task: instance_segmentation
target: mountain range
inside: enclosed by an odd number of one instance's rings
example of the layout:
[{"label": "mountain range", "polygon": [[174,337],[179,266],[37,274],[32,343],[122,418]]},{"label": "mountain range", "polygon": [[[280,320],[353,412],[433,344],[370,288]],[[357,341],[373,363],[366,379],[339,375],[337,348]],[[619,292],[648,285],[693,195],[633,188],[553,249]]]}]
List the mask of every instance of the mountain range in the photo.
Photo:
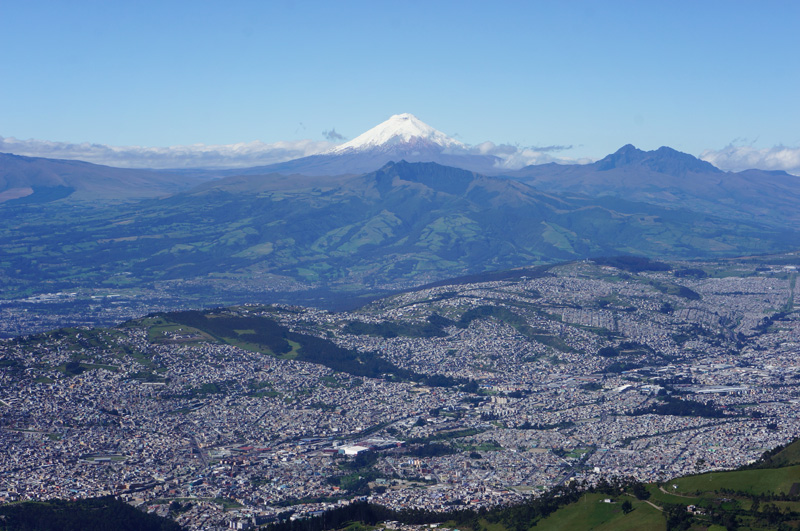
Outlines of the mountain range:
[{"label": "mountain range", "polygon": [[0,165],[0,274],[5,296],[81,286],[143,286],[159,281],[187,283],[254,282],[258,290],[298,291],[321,288],[358,291],[405,288],[453,276],[548,262],[621,254],[688,259],[788,251],[799,247],[800,178],[778,171],[723,172],[708,163],[666,147],[648,153],[629,145],[593,164],[528,166],[514,171],[502,168],[501,159],[477,153],[408,114],[397,116],[326,153],[271,166],[219,172],[158,172],[116,169],[84,163],[1,155]]},{"label": "mountain range", "polygon": [[652,151],[642,151],[631,145],[627,145],[595,163],[584,165],[569,165],[547,164],[527,167],[504,174],[543,190],[561,193],[577,193],[592,196],[610,196],[669,207],[684,208],[699,212],[705,212],[734,220],[744,219],[776,227],[790,227],[800,222],[800,178],[782,171],[747,170],[740,172],[724,172],[709,163],[667,147]]}]

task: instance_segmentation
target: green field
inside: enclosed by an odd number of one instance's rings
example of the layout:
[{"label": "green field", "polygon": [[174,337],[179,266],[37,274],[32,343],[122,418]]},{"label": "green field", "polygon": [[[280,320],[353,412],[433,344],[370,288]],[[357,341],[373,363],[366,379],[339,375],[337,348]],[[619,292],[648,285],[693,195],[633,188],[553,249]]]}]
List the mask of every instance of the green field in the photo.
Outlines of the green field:
[{"label": "green field", "polygon": [[[578,530],[616,531],[639,530],[657,531],[666,530],[666,521],[661,512],[657,509],[643,501],[638,500],[630,496],[614,497],[599,493],[585,494],[578,502],[569,505],[537,523],[534,529],[545,531]],[[627,514],[622,513],[621,505],[626,500],[630,501],[633,507],[632,511]],[[604,503],[604,499],[612,499],[613,503]]]},{"label": "green field", "polygon": [[800,485],[800,465],[774,469],[765,469],[745,470],[726,472],[715,472],[694,476],[684,477],[668,483],[679,487],[673,491],[677,494],[687,494],[692,495],[699,492],[707,492],[720,491],[724,489],[752,494],[780,493],[788,495],[794,484]]}]

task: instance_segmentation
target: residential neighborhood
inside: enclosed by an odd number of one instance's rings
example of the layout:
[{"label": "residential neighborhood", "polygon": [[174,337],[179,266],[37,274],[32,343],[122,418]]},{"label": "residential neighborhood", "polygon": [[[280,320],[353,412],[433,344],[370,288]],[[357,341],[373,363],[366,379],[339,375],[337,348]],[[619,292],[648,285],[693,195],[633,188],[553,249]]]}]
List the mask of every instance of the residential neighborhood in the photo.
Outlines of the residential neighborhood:
[{"label": "residential neighborhood", "polygon": [[362,498],[394,509],[422,508],[440,511],[513,503],[570,481],[596,482],[602,477],[631,477],[644,481],[664,481],[683,474],[733,468],[754,461],[766,451],[800,436],[800,321],[794,307],[796,273],[777,266],[765,270],[708,263],[691,267],[702,272],[680,277],[669,271],[630,272],[584,261],[557,266],[537,277],[450,285],[412,291],[376,301],[358,310],[338,313],[303,307],[250,305],[212,311],[210,317],[271,319],[290,332],[323,339],[366,357],[375,356],[410,374],[441,377],[441,386],[420,378],[371,377],[336,370],[289,355],[277,355],[241,340],[239,344],[169,320],[169,312],[133,320],[112,328],[75,327],[0,341],[0,476],[0,502],[116,495],[146,511],[168,516],[192,529],[243,528],[286,518],[300,518]]}]

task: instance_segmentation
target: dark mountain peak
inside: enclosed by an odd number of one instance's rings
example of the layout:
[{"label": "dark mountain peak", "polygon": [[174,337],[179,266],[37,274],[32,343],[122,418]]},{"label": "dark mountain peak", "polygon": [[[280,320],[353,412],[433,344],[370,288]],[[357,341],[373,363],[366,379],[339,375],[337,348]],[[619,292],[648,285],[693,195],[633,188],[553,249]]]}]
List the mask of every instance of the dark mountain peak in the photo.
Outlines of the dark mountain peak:
[{"label": "dark mountain peak", "polygon": [[628,157],[636,156],[640,156],[646,153],[646,152],[637,148],[632,144],[627,144],[623,146],[616,152],[612,155],[623,156],[630,156]]},{"label": "dark mountain peak", "polygon": [[689,173],[724,173],[719,169],[707,162],[690,155],[665,146],[653,151],[643,151],[630,144],[627,144],[614,153],[607,156],[594,164],[597,171],[605,171],[632,166],[642,167],[658,173],[662,173],[674,176],[683,176]]},{"label": "dark mountain peak", "polygon": [[601,171],[605,171],[641,162],[644,158],[646,152],[638,149],[631,144],[627,144],[612,154],[608,155],[594,164],[597,170]]},{"label": "dark mountain peak", "polygon": [[373,173],[381,189],[384,190],[397,178],[402,181],[421,184],[437,192],[459,195],[464,193],[477,175],[467,170],[446,166],[433,162],[408,162],[403,159],[398,162],[389,162],[380,169]]},{"label": "dark mountain peak", "polygon": [[400,161],[390,160],[376,171],[379,172],[389,172],[396,168],[402,168],[410,164],[404,159],[398,160]]},{"label": "dark mountain peak", "polygon": [[466,179],[470,179],[474,178],[476,174],[470,171],[433,162],[409,162],[404,159],[397,161],[391,161],[386,164],[377,171],[386,173],[391,172],[405,180],[418,180],[420,175],[442,175],[459,176]]}]

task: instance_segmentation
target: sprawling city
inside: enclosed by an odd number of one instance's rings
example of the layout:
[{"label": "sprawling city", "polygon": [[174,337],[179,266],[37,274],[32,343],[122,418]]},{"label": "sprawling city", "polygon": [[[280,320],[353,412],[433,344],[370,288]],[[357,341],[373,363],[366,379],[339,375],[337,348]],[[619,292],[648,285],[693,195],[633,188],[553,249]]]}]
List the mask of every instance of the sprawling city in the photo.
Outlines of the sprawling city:
[{"label": "sprawling city", "polygon": [[[108,328],[75,327],[14,337],[0,342],[1,385],[0,468],[3,502],[114,495],[143,510],[170,517],[190,529],[239,528],[313,515],[361,499],[395,509],[418,508],[436,511],[513,504],[569,482],[628,477],[644,482],[661,482],[684,475],[739,467],[800,436],[797,408],[800,401],[800,321],[794,310],[796,271],[783,257],[775,263],[738,261],[671,263],[626,259],[583,261],[512,271],[504,278],[448,283],[380,299],[356,311],[339,313],[285,305],[247,305],[196,312],[155,313]],[[253,328],[269,322],[280,338],[266,338]],[[325,360],[313,360],[312,349],[324,350]]]}]

